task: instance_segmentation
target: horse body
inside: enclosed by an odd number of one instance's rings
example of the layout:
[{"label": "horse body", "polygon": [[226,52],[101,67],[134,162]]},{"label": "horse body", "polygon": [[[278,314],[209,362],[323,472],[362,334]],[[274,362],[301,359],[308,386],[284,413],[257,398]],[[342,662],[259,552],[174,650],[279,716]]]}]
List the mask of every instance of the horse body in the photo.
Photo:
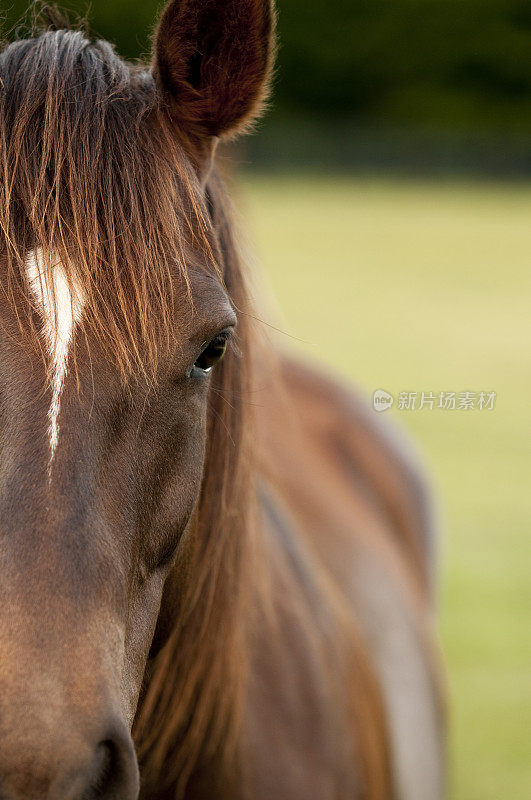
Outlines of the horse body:
[{"label": "horse body", "polygon": [[[281,553],[292,594],[297,594],[299,621],[291,620],[285,646],[297,648],[293,627],[315,636],[315,626],[326,645],[324,654],[318,647],[300,658],[316,668],[312,697],[321,699],[321,761],[306,743],[300,742],[299,756],[307,759],[306,784],[293,789],[291,797],[363,796],[367,791],[410,800],[440,797],[442,782],[441,750],[443,726],[437,658],[432,642],[431,553],[434,542],[429,500],[416,462],[396,433],[375,422],[364,401],[328,379],[289,360],[282,365],[280,394],[272,392],[261,408],[264,476],[267,482],[266,513],[268,529]],[[342,727],[329,711],[336,705],[348,714]],[[318,731],[320,726],[299,720],[298,731]],[[355,767],[352,775],[336,761],[342,758]],[[280,745],[273,733],[269,753]],[[345,774],[342,791],[333,781]],[[336,674],[342,675],[344,684],[333,686]],[[310,775],[317,763],[320,780]],[[268,796],[283,796],[279,786]],[[354,755],[344,746],[350,737]],[[300,706],[309,713],[307,696]],[[322,698],[323,687],[329,687],[329,696]],[[286,592],[277,595],[286,605]],[[303,679],[303,688],[312,683]]]},{"label": "horse body", "polygon": [[441,796],[443,732],[437,665],[432,643],[432,524],[424,484],[405,449],[365,411],[363,403],[309,369],[273,356],[256,324],[226,193],[213,162],[218,139],[249,128],[266,95],[273,54],[274,12],[268,0],[172,0],[161,15],[150,70],[124,63],[106,42],[90,42],[52,13],[52,25],[0,52],[0,601],[0,799],[14,800],[117,800],[185,798],[189,800],[344,800],[436,800]]}]

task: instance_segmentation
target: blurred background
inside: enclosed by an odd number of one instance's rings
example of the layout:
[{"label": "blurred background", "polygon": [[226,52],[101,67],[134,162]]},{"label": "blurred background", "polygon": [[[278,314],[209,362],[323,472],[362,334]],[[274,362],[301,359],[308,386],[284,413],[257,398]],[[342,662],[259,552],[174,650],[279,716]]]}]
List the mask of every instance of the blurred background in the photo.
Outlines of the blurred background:
[{"label": "blurred background", "polygon": [[[240,204],[280,310],[283,346],[301,349],[358,384],[369,397],[379,388],[395,396],[394,407],[386,413],[408,429],[423,454],[439,500],[441,528],[439,598],[439,625],[448,672],[451,722],[449,797],[453,800],[528,800],[531,796],[531,252],[531,2],[525,0],[278,0],[280,47],[275,89],[270,111],[255,136],[224,156],[240,173]],[[68,0],[60,5],[89,18],[92,31],[116,43],[121,54],[135,59],[146,54],[159,0],[94,0],[90,3]],[[421,393],[474,392],[474,409],[419,409]],[[4,33],[16,27],[28,4],[23,0],[1,1]],[[480,392],[496,392],[494,408],[478,409]],[[416,393],[415,408],[400,408],[400,392]]]}]

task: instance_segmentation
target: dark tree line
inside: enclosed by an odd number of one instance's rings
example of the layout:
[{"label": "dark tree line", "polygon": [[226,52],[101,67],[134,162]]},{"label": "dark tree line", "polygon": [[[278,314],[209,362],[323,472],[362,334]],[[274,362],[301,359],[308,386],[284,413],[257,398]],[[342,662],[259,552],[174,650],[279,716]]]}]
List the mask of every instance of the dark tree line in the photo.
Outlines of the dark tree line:
[{"label": "dark tree line", "polygon": [[[274,105],[279,116],[293,114],[366,121],[380,124],[448,127],[458,129],[487,128],[496,132],[531,133],[531,0],[310,0],[278,0],[280,43]],[[115,41],[121,53],[133,59],[149,51],[150,31],[160,0],[92,0],[90,4],[90,25],[93,32]],[[23,14],[27,4],[25,0],[3,0],[4,31],[8,31]],[[73,16],[86,13],[90,0],[65,0],[61,5],[74,11]]]}]

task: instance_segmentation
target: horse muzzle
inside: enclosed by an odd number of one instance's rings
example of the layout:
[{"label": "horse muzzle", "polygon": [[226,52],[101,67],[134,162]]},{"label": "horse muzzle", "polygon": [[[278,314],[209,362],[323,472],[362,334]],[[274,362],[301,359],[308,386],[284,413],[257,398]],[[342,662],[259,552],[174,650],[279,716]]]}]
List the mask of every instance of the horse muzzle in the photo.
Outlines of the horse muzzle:
[{"label": "horse muzzle", "polygon": [[[137,800],[139,789],[138,765],[131,736],[122,721],[111,721],[102,728],[99,735],[91,735],[70,719],[65,719],[63,726],[52,735],[39,734],[36,726],[31,735],[11,736],[9,741],[0,741],[0,800]],[[31,723],[28,719],[27,730],[31,730]]]}]

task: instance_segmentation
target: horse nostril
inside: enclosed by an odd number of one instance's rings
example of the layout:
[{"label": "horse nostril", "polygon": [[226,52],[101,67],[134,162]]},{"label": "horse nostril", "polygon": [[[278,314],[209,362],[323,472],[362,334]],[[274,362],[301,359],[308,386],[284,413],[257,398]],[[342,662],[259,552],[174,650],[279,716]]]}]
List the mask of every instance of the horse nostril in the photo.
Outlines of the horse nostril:
[{"label": "horse nostril", "polygon": [[132,743],[129,736],[125,734],[103,740],[99,743],[94,763],[92,779],[87,791],[83,795],[82,800],[136,800],[138,793],[138,769]]},{"label": "horse nostril", "polygon": [[112,740],[107,740],[99,743],[96,762],[95,776],[91,787],[92,793],[95,797],[104,797],[107,790],[114,779],[114,768],[117,760],[116,747]]}]

